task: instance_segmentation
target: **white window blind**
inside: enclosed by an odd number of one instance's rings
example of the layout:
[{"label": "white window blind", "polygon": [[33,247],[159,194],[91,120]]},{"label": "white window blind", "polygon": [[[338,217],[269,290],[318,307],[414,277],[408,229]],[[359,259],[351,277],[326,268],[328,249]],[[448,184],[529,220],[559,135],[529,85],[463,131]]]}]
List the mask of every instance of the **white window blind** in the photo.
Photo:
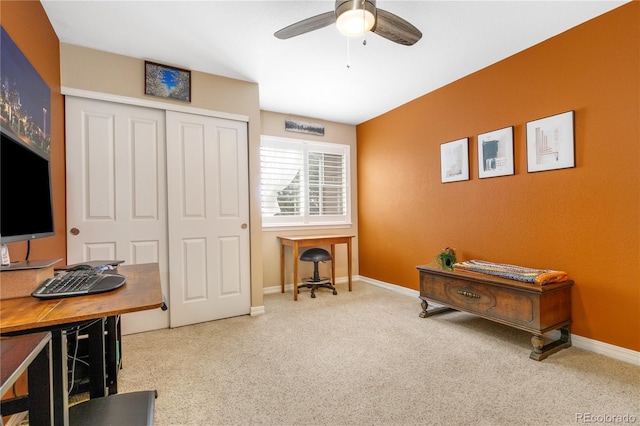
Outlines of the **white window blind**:
[{"label": "white window blind", "polygon": [[261,161],[261,206],[264,226],[289,226],[350,223],[349,198],[349,145],[322,143],[266,136],[262,136],[260,149]]}]

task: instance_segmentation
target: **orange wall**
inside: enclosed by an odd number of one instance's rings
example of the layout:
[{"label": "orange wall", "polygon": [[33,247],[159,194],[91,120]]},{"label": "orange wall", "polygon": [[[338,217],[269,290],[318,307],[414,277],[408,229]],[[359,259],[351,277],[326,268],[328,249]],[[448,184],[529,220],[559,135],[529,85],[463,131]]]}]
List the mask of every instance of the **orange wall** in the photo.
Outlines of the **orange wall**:
[{"label": "orange wall", "polygon": [[[61,264],[66,264],[65,183],[64,109],[60,86],[60,74],[59,41],[40,2],[36,1],[4,1],[0,2],[0,22],[9,35],[45,81],[51,90],[51,149],[50,158],[52,171],[55,229],[56,236],[32,241],[30,256],[30,260],[62,258]],[[8,244],[12,261],[24,260],[26,253],[26,242]]]},{"label": "orange wall", "polygon": [[[358,126],[359,239],[360,275],[418,290],[417,265],[428,263],[446,246],[454,247],[460,260],[474,258],[540,268],[566,270],[575,281],[572,294],[573,334],[640,351],[639,161],[640,131],[640,3],[630,3]],[[525,122],[574,109],[576,168],[527,174]],[[513,125],[516,175],[478,180],[476,135]],[[470,181],[442,184],[440,180],[440,144],[469,136]]]}]

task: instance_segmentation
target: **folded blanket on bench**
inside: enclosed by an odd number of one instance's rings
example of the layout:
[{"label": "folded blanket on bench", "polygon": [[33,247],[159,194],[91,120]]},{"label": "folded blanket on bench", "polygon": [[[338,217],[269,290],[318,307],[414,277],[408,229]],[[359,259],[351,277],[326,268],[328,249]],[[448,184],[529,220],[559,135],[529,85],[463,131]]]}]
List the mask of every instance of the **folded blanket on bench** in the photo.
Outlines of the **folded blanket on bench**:
[{"label": "folded blanket on bench", "polygon": [[471,272],[483,274],[487,274],[515,280],[543,285],[551,283],[567,281],[569,275],[563,271],[537,269],[505,264],[494,263],[480,260],[470,260],[468,261],[458,262],[453,264],[454,271],[465,272]]}]

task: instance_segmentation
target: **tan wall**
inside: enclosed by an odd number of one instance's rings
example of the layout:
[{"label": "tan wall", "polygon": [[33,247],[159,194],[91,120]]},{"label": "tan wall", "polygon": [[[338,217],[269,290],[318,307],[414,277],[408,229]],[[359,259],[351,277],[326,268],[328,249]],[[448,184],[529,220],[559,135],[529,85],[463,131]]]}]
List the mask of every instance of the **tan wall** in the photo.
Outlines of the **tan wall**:
[{"label": "tan wall", "polygon": [[[66,264],[66,221],[64,119],[63,98],[60,91],[60,70],[59,41],[40,2],[12,1],[3,0],[0,4],[1,23],[5,30],[51,89],[51,150],[50,154],[55,226],[55,236],[31,241],[30,260],[55,259],[63,259],[59,264]],[[24,260],[26,253],[26,242],[8,244],[12,261]]]},{"label": "tan wall", "polygon": [[[250,188],[251,254],[251,276],[252,290],[251,305],[255,307],[263,305],[262,265],[262,243],[261,218],[259,204],[259,156],[260,118],[258,84],[192,71],[192,102],[187,104],[183,102],[166,100],[169,103],[220,112],[248,116]],[[144,95],[144,60],[62,43],[60,47],[61,69],[61,85],[65,88],[70,88],[121,96],[156,101],[161,99]],[[181,64],[169,64],[177,67]]]},{"label": "tan wall", "polygon": [[[572,293],[572,333],[636,351],[640,350],[640,125],[640,2],[632,2],[374,119],[357,126],[359,183],[360,275],[418,290],[417,265],[431,262],[444,247],[455,247],[460,260],[477,259],[567,271],[575,281]],[[576,168],[527,174],[525,122],[574,109]],[[476,135],[514,125],[515,176],[478,179]],[[470,137],[470,181],[442,184],[440,180],[440,144],[465,137]]]},{"label": "tan wall", "polygon": [[[357,175],[356,126],[329,122],[312,118],[261,111],[262,134],[272,136],[295,139],[310,140],[319,142],[338,143],[350,146],[351,172],[351,201],[353,222],[351,227],[296,230],[289,229],[273,230],[264,230],[263,235],[264,287],[280,286],[280,246],[277,236],[328,235],[355,235],[352,251],[352,274],[357,275],[359,269],[357,239],[358,232]],[[325,133],[323,137],[285,131],[284,124],[286,118],[296,119],[324,125]],[[346,246],[342,244],[336,246],[336,278],[347,278]],[[286,248],[286,257],[285,284],[292,284],[292,271],[291,250]],[[300,262],[300,268],[299,275],[303,277],[312,275],[312,264],[308,262]],[[329,264],[320,266],[322,275],[330,276]]]}]

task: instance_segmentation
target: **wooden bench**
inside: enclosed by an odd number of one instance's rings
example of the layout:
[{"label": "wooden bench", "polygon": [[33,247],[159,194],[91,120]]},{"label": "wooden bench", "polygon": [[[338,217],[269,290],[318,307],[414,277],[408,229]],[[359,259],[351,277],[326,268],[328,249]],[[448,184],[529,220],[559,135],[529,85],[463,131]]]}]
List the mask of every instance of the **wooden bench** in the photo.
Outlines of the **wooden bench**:
[{"label": "wooden bench", "polygon": [[[542,285],[533,284],[487,275],[458,272],[445,269],[436,263],[417,267],[420,273],[420,295],[422,310],[419,316],[424,318],[451,309],[467,312],[484,318],[533,333],[531,341],[533,348],[529,358],[540,361],[563,348],[571,346],[570,332],[571,316],[571,288],[573,281],[569,280],[564,282]],[[546,344],[543,334],[560,329],[560,337]],[[442,306],[429,308],[428,299]]]}]

